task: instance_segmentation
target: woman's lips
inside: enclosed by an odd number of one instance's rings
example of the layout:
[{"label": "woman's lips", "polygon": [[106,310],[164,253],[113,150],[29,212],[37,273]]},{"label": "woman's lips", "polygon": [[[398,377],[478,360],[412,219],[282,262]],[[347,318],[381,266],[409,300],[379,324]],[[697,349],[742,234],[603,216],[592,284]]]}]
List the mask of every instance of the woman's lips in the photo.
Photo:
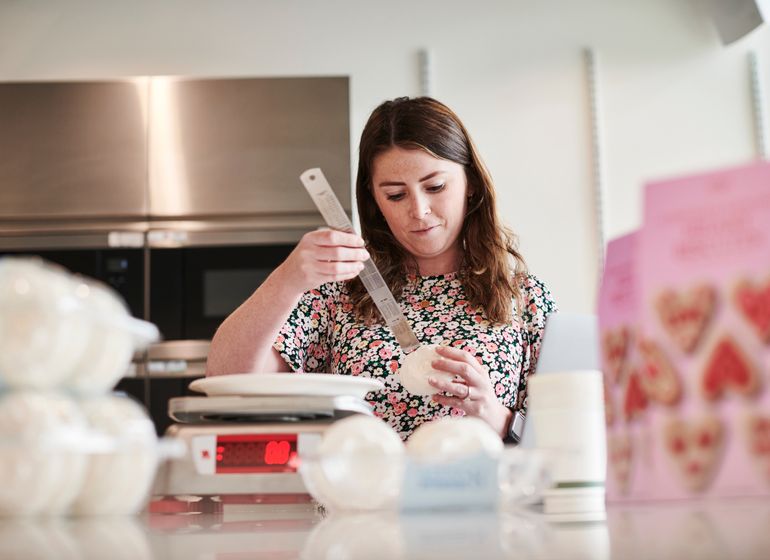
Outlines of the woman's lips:
[{"label": "woman's lips", "polygon": [[414,229],[412,233],[419,234],[426,234],[439,226],[431,226],[426,228],[415,230]]}]

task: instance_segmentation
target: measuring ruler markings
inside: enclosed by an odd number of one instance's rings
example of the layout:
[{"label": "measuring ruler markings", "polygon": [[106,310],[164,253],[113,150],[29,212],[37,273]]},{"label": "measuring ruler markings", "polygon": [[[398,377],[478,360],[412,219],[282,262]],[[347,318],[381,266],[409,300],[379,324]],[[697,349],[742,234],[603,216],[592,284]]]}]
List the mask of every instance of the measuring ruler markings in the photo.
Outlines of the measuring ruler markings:
[{"label": "measuring ruler markings", "polygon": [[[364,261],[364,268],[358,275],[385,320],[386,324],[393,332],[404,353],[408,353],[418,348],[420,344],[410,326],[407,320],[372,259]],[[333,229],[353,233],[354,229],[351,222],[319,167],[307,170],[301,174],[300,179],[329,227]]]}]

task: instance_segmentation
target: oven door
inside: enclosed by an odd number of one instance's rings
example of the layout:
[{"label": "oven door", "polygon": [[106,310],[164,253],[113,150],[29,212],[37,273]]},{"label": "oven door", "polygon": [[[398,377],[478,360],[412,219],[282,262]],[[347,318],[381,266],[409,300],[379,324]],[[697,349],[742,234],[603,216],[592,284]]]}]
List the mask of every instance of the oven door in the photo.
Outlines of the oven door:
[{"label": "oven door", "polygon": [[174,230],[156,230],[147,233],[147,244],[149,248],[149,320],[157,325],[165,341],[150,349],[146,366],[149,377],[196,377],[204,374],[209,344],[217,329],[224,319],[242,304],[292,251],[303,232],[290,230],[264,239],[262,232],[230,231],[189,232]]},{"label": "oven door", "polygon": [[278,265],[283,262],[293,249],[294,245],[192,247],[169,249],[150,249],[150,320],[157,324],[165,339],[184,340],[210,340],[221,322],[252,294]]}]

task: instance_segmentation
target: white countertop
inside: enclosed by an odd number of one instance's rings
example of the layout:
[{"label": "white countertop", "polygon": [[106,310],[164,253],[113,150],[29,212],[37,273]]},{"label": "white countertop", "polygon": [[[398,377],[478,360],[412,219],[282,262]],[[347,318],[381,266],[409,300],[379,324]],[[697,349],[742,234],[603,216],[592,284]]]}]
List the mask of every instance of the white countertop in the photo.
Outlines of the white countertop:
[{"label": "white countertop", "polygon": [[229,506],[219,513],[178,514],[146,514],[134,517],[66,518],[34,519],[0,518],[0,559],[122,559],[239,560],[248,558],[295,559],[465,559],[485,560],[497,558],[538,559],[554,558],[617,559],[651,558],[660,559],[770,559],[770,500],[744,500],[609,506],[605,520],[597,520],[595,515],[555,518],[531,511],[489,513],[475,512],[399,515],[391,513],[321,516],[311,504]]}]

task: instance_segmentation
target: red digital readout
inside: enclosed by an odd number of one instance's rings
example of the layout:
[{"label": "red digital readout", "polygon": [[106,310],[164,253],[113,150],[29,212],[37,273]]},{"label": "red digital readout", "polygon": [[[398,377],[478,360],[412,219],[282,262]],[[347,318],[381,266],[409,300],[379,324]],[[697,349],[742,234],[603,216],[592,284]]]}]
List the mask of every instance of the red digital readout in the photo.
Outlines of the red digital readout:
[{"label": "red digital readout", "polygon": [[243,435],[223,435],[217,436],[216,452],[216,473],[270,473],[297,472],[297,434],[245,434]]}]

